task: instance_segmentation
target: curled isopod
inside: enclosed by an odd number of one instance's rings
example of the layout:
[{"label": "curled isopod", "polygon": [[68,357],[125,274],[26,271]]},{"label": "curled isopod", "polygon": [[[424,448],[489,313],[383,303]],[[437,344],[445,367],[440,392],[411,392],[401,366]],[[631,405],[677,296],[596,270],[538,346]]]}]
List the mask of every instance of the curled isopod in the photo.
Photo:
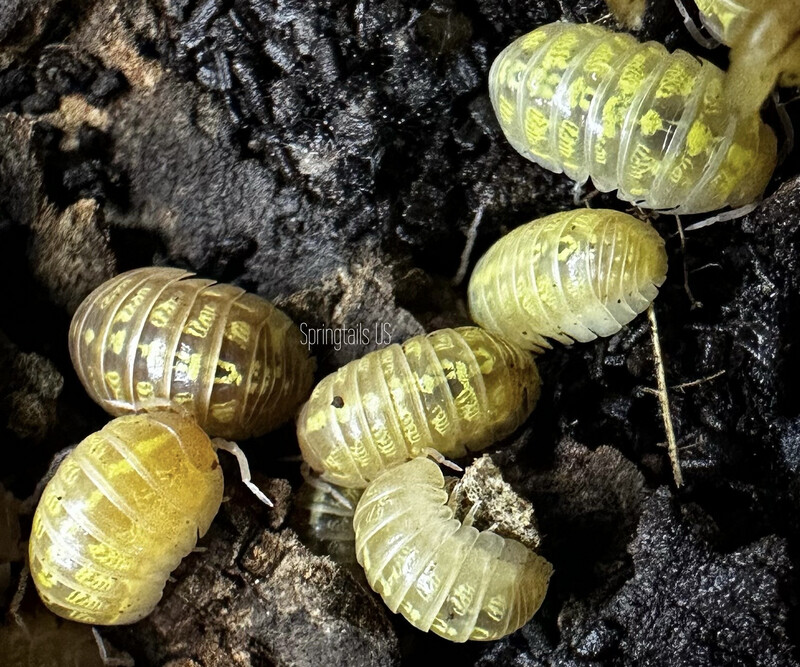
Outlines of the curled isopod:
[{"label": "curled isopod", "polygon": [[712,64],[680,51],[671,54],[656,42],[640,43],[630,35],[613,32],[595,25],[555,23],[543,26],[516,40],[496,58],[489,77],[490,96],[501,126],[510,143],[523,156],[556,173],[563,172],[581,184],[591,178],[595,188],[605,192],[617,190],[619,198],[647,208],[685,213],[698,213],[750,204],[761,196],[776,165],[776,136],[755,112],[745,116],[735,115],[723,102],[724,73]]},{"label": "curled isopod", "polygon": [[298,441],[305,461],[327,481],[346,487],[363,487],[387,468],[427,452],[455,458],[486,447],[512,432],[528,417],[539,397],[541,380],[531,355],[502,339],[474,326],[454,329],[444,329],[375,351],[349,363],[321,381],[301,410],[297,420]]},{"label": "curled isopod", "polygon": [[614,334],[649,306],[666,278],[667,258],[663,240],[651,226],[623,213],[611,210],[578,209],[548,216],[518,227],[495,243],[478,262],[471,277],[468,289],[470,313],[475,322],[524,348],[539,352],[551,347],[546,337],[567,344],[577,341],[584,342]]},{"label": "curled isopod", "polygon": [[[796,0],[695,0],[702,22],[715,39],[731,47],[730,64],[726,86],[726,100],[742,114],[750,114],[757,111],[776,84],[789,87],[800,85],[800,6]],[[686,19],[690,20],[681,0],[676,0]]]},{"label": "curled isopod", "polygon": [[213,443],[190,416],[173,412],[157,412],[119,417],[83,440],[66,456],[45,488],[34,515],[29,546],[30,571],[44,605],[58,615],[71,620],[100,625],[130,624],[150,614],[160,599],[169,574],[194,547],[199,536],[205,535],[222,501],[223,477]]},{"label": "curled isopod", "polygon": [[363,567],[370,585],[394,613],[400,612],[415,628],[434,633],[456,642],[497,639],[513,632],[529,621],[542,604],[552,571],[551,564],[516,540],[504,538],[491,531],[479,531],[471,525],[470,516],[461,523],[447,505],[448,495],[444,488],[444,477],[435,462],[424,458],[417,458],[385,472],[367,487],[357,506],[354,519],[357,559]]},{"label": "curled isopod", "polygon": [[75,368],[88,394],[108,412],[117,415],[174,402],[193,414],[205,431],[214,436],[239,439],[260,435],[291,419],[300,403],[306,398],[313,382],[313,363],[294,323],[271,303],[240,288],[204,279],[189,278],[193,274],[176,268],[148,267],[123,273],[100,286],[85,299],[73,317],[69,333],[70,351]]}]

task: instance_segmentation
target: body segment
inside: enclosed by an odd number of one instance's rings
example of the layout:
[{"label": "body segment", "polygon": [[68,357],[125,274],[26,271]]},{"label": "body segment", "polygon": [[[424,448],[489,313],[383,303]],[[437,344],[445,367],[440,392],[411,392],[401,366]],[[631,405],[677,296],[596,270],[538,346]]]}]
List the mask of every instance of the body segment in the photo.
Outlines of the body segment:
[{"label": "body segment", "polygon": [[653,228],[626,214],[611,210],[579,209],[548,216],[518,227],[495,243],[478,262],[470,280],[468,291],[470,311],[474,320],[487,330],[500,334],[523,348],[539,351],[550,347],[548,337],[567,344],[577,341],[584,342],[613,334],[648,307],[666,278],[667,258],[663,241]]},{"label": "body segment", "polygon": [[516,541],[503,538],[490,531],[481,531],[454,518],[452,510],[446,506],[447,496],[441,471],[432,460],[417,458],[387,471],[368,486],[357,506],[354,520],[357,559],[364,568],[370,586],[379,593],[392,611],[401,614],[418,629],[435,633],[456,642],[497,639],[513,632],[530,620],[542,603],[552,571],[551,564]]},{"label": "body segment", "polygon": [[491,98],[501,126],[512,146],[528,159],[582,183],[591,178],[595,187],[604,192],[618,190],[619,198],[647,208],[692,213],[745,205],[756,200],[766,187],[776,163],[776,138],[757,113],[736,117],[723,103],[724,73],[711,64],[679,50],[672,54],[656,42],[639,43],[630,35],[612,32],[596,25],[555,23],[541,27],[515,41],[498,56],[492,67],[489,80]]},{"label": "body segment", "polygon": [[297,429],[299,443],[304,459],[329,482],[348,487],[363,487],[387,468],[419,455],[431,447],[449,458],[458,458],[468,451],[482,449],[515,430],[530,413],[539,396],[540,380],[531,355],[499,338],[475,327],[464,327],[456,329],[444,329],[372,352],[346,365],[320,382],[298,416]]},{"label": "body segment", "polygon": [[65,458],[43,492],[34,517],[29,547],[30,571],[41,598],[51,611],[70,620],[100,625],[130,624],[149,614],[160,599],[169,574],[194,547],[198,537],[204,535],[222,503],[223,475],[209,438],[190,417],[167,412],[125,416],[112,420],[101,430],[87,437]]},{"label": "body segment", "polygon": [[211,435],[239,439],[262,434],[291,418],[300,402],[305,399],[312,383],[313,365],[300,338],[300,332],[290,319],[266,300],[231,285],[216,284],[211,280],[189,278],[190,273],[174,268],[149,267],[126,272],[101,285],[78,308],[69,331],[70,351],[75,368],[89,395],[114,416],[172,400],[194,414],[202,427]]},{"label": "body segment", "polygon": [[362,489],[336,487],[336,491],[345,497],[353,506],[348,507],[322,485],[314,485],[305,481],[300,488],[294,501],[293,526],[305,544],[316,554],[329,556],[336,562],[345,566],[355,565],[355,538],[353,528],[353,516],[356,505],[362,493]]}]

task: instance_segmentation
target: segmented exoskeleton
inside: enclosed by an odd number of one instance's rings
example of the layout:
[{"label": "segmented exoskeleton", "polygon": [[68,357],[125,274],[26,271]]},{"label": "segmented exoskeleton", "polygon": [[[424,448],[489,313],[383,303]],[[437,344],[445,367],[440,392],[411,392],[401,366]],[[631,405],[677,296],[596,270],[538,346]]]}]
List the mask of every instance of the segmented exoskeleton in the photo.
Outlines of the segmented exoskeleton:
[{"label": "segmented exoskeleton", "polygon": [[305,461],[326,480],[345,487],[363,487],[387,468],[432,449],[451,459],[461,457],[468,451],[482,449],[515,430],[529,415],[539,397],[540,380],[532,355],[475,326],[441,330],[372,352],[346,365],[320,381],[297,418],[297,436]]},{"label": "segmented exoskeleton", "polygon": [[[757,111],[776,84],[783,86],[800,86],[800,4],[795,0],[695,0],[703,23],[715,39],[731,47],[730,65],[726,87],[726,100],[741,113],[749,114]],[[691,21],[683,5],[683,0],[676,0],[687,21]]]},{"label": "segmented exoskeleton", "polygon": [[471,315],[475,322],[524,348],[539,352],[551,347],[546,337],[567,344],[577,341],[584,342],[613,334],[650,305],[666,277],[667,259],[663,240],[651,226],[623,213],[611,210],[580,209],[548,216],[518,227],[495,243],[478,262],[470,280],[468,292]]},{"label": "segmented exoskeleton", "polygon": [[590,177],[600,191],[618,190],[618,197],[647,208],[697,214],[729,206],[739,207],[759,199],[776,165],[776,137],[755,112],[746,116],[734,115],[722,100],[724,73],[713,65],[681,51],[670,54],[657,42],[638,43],[632,36],[595,26],[554,23],[539,28],[515,41],[494,60],[489,79],[491,98],[501,126],[512,146],[528,159],[582,183]]},{"label": "segmented exoskeleton", "polygon": [[306,481],[300,488],[294,500],[293,525],[303,541],[317,555],[327,555],[340,564],[347,566],[356,565],[355,552],[355,536],[353,528],[353,518],[355,507],[362,493],[363,489],[337,487],[335,491],[352,504],[350,508],[323,485],[316,485]]},{"label": "segmented exoskeleton", "polygon": [[314,366],[292,320],[266,300],[235,286],[189,277],[193,274],[176,268],[150,267],[126,272],[101,285],[84,300],[73,317],[69,335],[71,358],[82,383],[92,398],[114,416],[171,401],[193,413],[203,428],[211,435],[239,439],[263,434],[291,418],[310,390]]},{"label": "segmented exoskeleton", "polygon": [[442,474],[437,465],[429,459],[417,458],[385,472],[368,486],[357,506],[354,519],[357,559],[364,569],[369,583],[393,612],[399,612],[418,629],[435,633],[456,642],[497,639],[517,630],[535,614],[544,599],[552,569],[548,562],[515,540],[503,538],[490,531],[479,532],[468,517],[463,523],[454,518],[452,510],[446,505],[448,499]]},{"label": "segmented exoskeleton", "polygon": [[205,535],[220,505],[223,491],[223,476],[212,442],[191,417],[170,411],[119,417],[85,439],[65,458],[44,490],[34,516],[29,551],[31,575],[42,600],[51,611],[70,620],[101,625],[131,624],[149,614],[160,599],[169,574],[194,547],[199,536]]}]

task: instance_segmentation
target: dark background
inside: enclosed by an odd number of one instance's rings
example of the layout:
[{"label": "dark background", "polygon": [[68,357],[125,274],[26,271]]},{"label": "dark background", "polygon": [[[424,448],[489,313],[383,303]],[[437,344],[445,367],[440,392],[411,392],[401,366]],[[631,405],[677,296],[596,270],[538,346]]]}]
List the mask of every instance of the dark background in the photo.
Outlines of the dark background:
[{"label": "dark background", "polygon": [[[89,291],[116,272],[152,263],[179,266],[256,291],[311,327],[391,324],[395,342],[425,330],[468,323],[464,285],[453,286],[471,223],[482,212],[470,265],[504,232],[535,217],[573,207],[573,184],[518,157],[501,135],[488,100],[486,80],[491,61],[511,39],[554,19],[613,24],[602,1],[222,0],[6,0],[0,10],[0,336],[0,483],[20,500],[30,496],[54,454],[102,426],[108,417],[87,398],[71,367],[65,342],[71,313]],[[203,544],[210,550],[185,559],[154,616],[128,629],[103,632],[109,642],[144,665],[428,664],[446,659],[465,665],[797,665],[797,588],[800,427],[798,323],[799,166],[796,149],[777,171],[760,208],[745,218],[689,233],[683,249],[673,216],[652,219],[667,244],[671,268],[656,305],[669,385],[714,378],[670,393],[686,486],[677,491],[669,468],[655,387],[649,325],[643,315],[613,338],[554,350],[541,359],[544,393],[534,416],[516,436],[489,451],[516,490],[535,504],[546,556],[556,568],[543,608],[523,630],[495,643],[458,646],[418,632],[393,616],[344,569],[310,554],[283,522],[300,479],[291,426],[245,445],[254,468],[279,504],[273,512],[258,509],[227,473],[231,495]],[[36,664],[87,664],[93,647],[85,629],[53,624],[29,590],[22,607],[33,629],[31,651],[58,649]],[[651,0],[640,36],[726,63],[725,48],[708,53],[691,41],[671,0]],[[364,352],[365,347],[316,348],[320,376]],[[9,621],[0,630],[12,663],[29,648]],[[0,561],[12,560],[6,603],[15,585],[22,554],[0,538]],[[612,195],[600,195],[591,205],[629,209]],[[800,102],[785,107],[797,125]],[[31,516],[22,512],[23,541]]]}]

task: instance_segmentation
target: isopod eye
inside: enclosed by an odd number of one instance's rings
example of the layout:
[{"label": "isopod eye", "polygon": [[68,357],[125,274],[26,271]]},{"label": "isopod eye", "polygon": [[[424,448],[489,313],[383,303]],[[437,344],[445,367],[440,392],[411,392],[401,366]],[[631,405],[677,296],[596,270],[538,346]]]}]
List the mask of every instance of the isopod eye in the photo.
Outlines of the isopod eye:
[{"label": "isopod eye", "polygon": [[[547,337],[566,344],[576,341],[584,342],[613,334],[648,307],[666,278],[667,259],[663,241],[651,226],[621,212],[598,209],[581,209],[551,215],[519,227],[495,243],[478,262],[469,283],[468,292],[471,315],[478,324],[526,349],[540,351],[548,346]],[[570,251],[568,257],[563,250],[567,245]],[[567,244],[562,240],[565,234],[569,237]]]},{"label": "isopod eye", "polygon": [[331,405],[336,408],[342,408],[344,405],[344,401],[342,397],[340,396],[335,396],[332,401]]}]

